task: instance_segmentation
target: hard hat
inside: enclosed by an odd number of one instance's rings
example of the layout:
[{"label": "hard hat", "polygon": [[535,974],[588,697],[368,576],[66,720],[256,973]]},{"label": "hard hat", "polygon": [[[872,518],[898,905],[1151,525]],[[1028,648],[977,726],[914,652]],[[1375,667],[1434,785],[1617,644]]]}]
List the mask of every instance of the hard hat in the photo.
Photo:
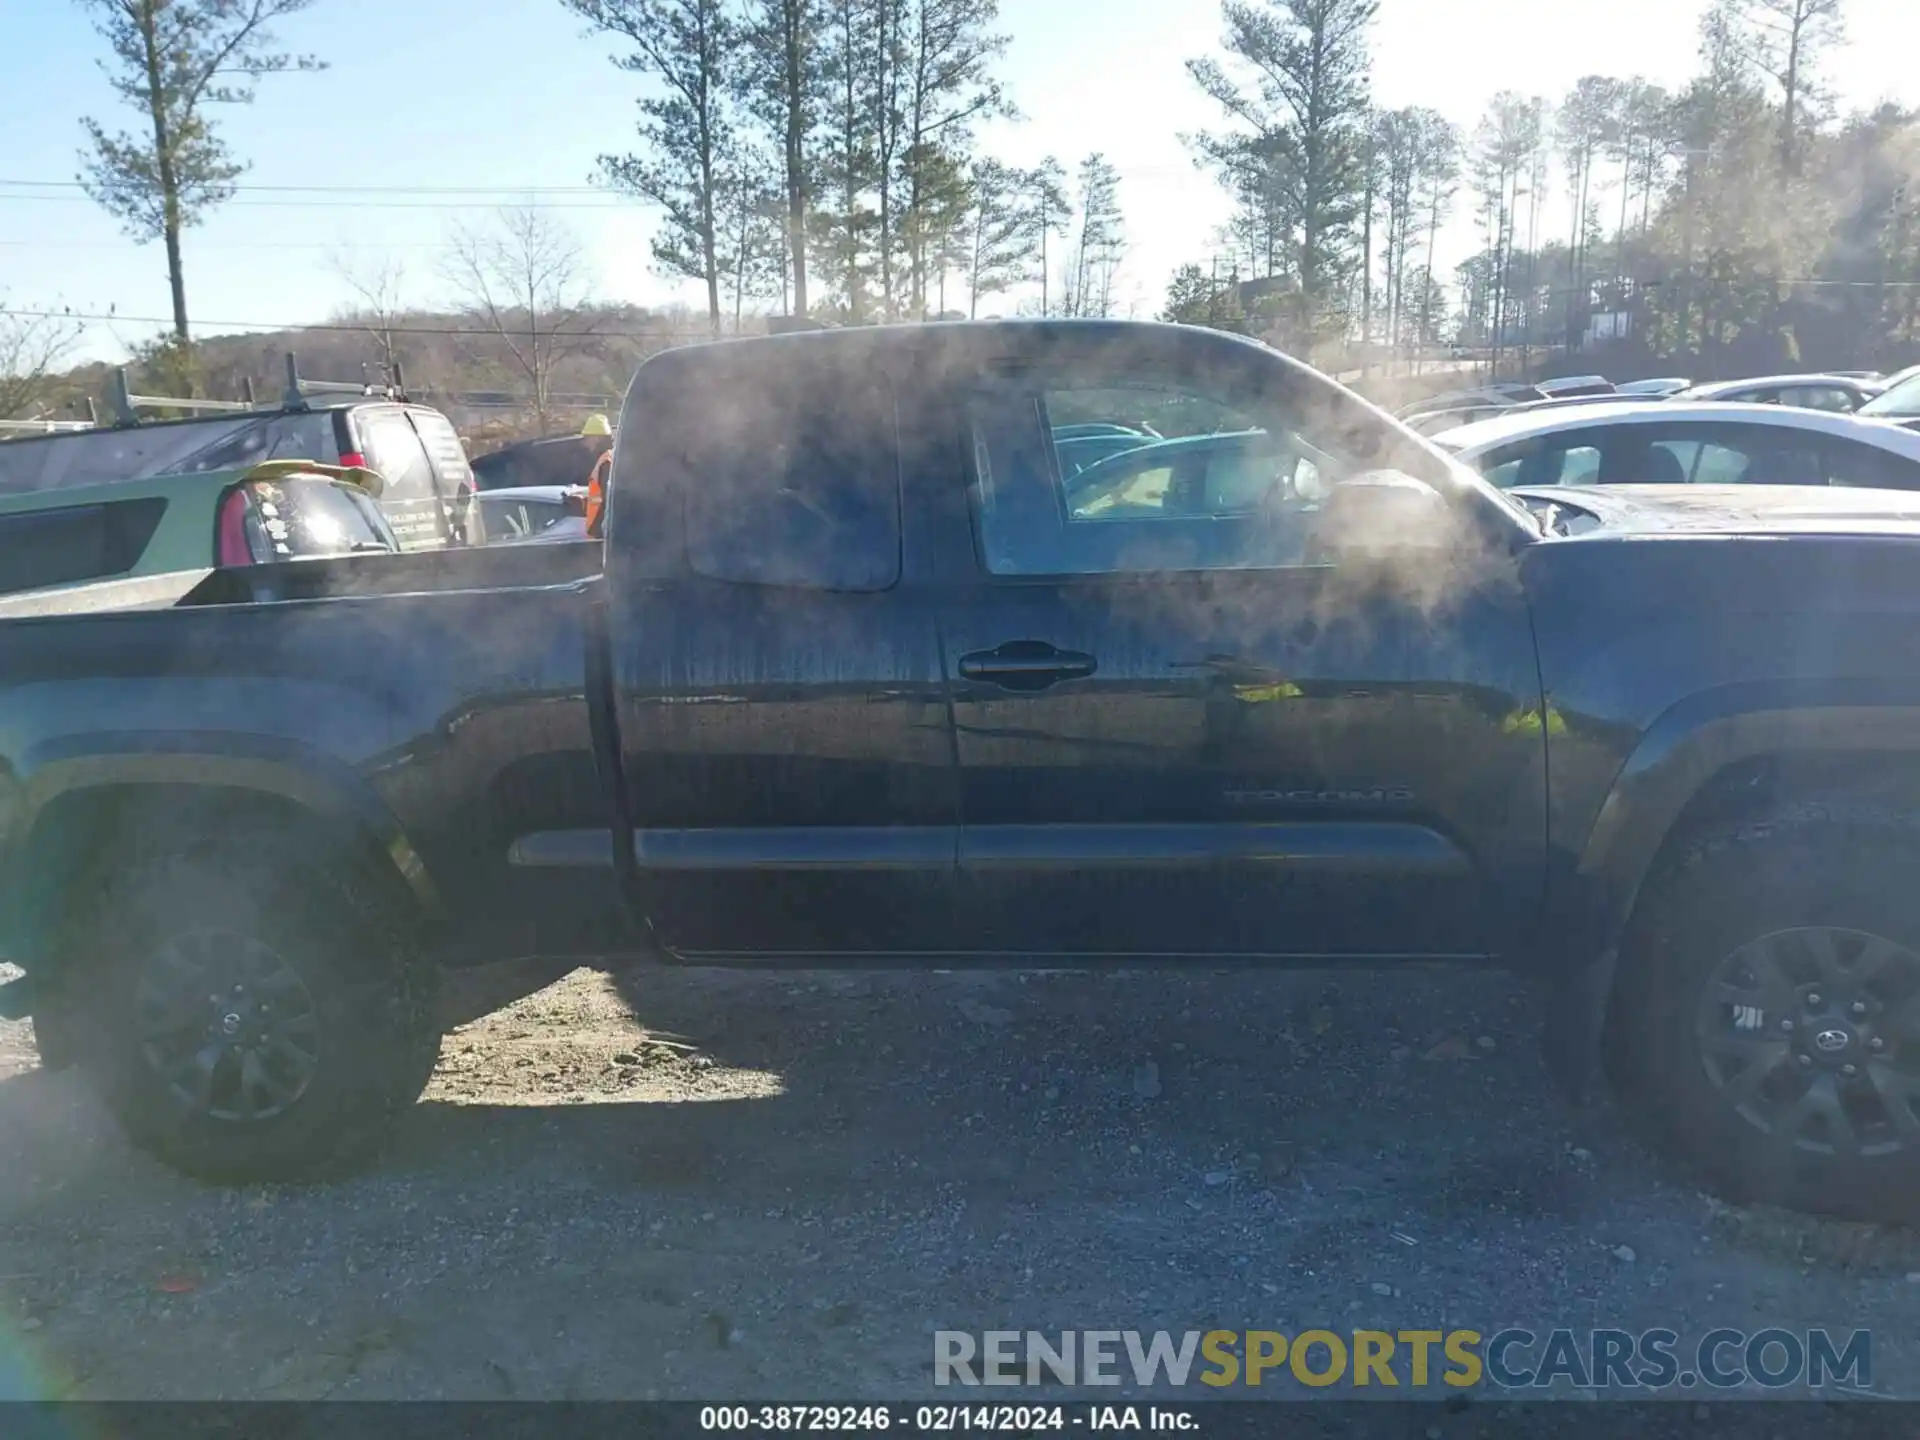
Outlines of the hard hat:
[{"label": "hard hat", "polygon": [[579,433],[584,438],[608,437],[612,435],[612,428],[606,416],[598,413],[588,416]]}]

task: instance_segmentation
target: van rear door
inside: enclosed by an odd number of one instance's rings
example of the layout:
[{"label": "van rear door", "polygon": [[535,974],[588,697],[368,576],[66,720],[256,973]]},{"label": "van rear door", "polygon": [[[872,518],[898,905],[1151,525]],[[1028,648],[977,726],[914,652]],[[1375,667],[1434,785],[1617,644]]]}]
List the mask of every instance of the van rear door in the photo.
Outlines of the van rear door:
[{"label": "van rear door", "polygon": [[380,504],[404,550],[445,547],[449,539],[447,509],[454,496],[443,493],[437,468],[405,407],[396,403],[356,406],[350,413],[357,453],[386,481]]}]

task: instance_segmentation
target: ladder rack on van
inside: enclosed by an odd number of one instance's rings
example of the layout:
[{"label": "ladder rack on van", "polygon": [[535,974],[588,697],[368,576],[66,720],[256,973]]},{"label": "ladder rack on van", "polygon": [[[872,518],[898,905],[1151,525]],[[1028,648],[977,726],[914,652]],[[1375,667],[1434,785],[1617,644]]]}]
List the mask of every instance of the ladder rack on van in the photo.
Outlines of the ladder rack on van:
[{"label": "ladder rack on van", "polygon": [[243,398],[236,400],[222,400],[135,394],[131,389],[127,371],[123,366],[115,372],[109,395],[116,428],[139,426],[142,410],[168,409],[192,412],[225,413],[301,413],[309,410],[308,396],[337,395],[405,401],[406,397],[399,365],[392,366],[391,383],[320,381],[300,376],[294,352],[286,353],[286,384],[279,406],[263,406],[257,401],[251,377],[242,377]]}]

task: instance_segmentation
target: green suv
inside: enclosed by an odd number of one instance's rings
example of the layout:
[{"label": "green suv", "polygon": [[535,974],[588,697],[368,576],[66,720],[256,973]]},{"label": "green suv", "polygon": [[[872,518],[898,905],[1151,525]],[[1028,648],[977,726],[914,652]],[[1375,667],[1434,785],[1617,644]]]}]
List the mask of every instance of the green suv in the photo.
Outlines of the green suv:
[{"label": "green suv", "polygon": [[[393,553],[402,548],[378,502],[385,483],[374,470],[279,459],[255,466],[0,495],[0,609],[17,612],[29,597],[48,599],[55,609],[74,609],[72,590],[105,582],[135,582],[159,576],[201,575],[210,569],[366,552]],[[116,584],[110,594],[117,604],[138,599]]]}]

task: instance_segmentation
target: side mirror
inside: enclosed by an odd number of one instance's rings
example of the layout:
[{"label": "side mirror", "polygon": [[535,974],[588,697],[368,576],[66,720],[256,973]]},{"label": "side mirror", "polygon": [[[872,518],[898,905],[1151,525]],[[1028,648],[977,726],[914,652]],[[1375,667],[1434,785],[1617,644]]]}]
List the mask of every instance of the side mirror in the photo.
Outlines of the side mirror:
[{"label": "side mirror", "polygon": [[1444,497],[1429,484],[1397,471],[1366,472],[1333,486],[1320,507],[1314,528],[1315,547],[1325,558],[1384,559],[1411,556],[1434,556],[1455,550],[1460,542],[1460,518]]}]

